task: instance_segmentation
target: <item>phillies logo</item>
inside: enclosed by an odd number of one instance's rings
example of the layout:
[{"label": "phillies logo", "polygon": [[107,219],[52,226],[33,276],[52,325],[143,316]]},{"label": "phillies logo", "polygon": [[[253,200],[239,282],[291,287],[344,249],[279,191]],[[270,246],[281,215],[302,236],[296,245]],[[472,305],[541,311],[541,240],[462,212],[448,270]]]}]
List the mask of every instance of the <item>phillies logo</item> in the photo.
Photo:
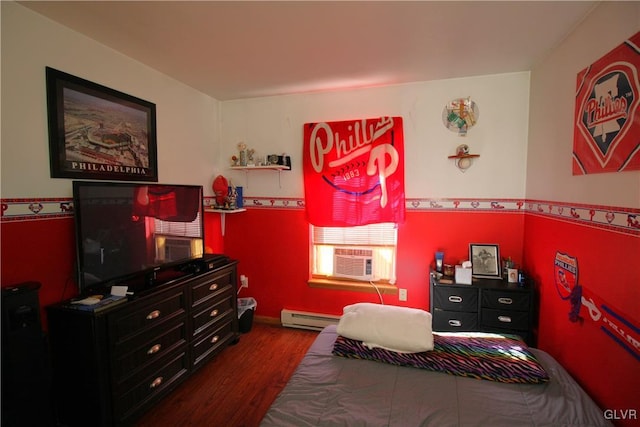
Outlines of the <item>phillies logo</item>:
[{"label": "phillies logo", "polygon": [[[556,252],[554,263],[554,272],[556,287],[561,299],[569,301],[571,306],[569,314],[569,321],[583,324],[584,319],[591,320],[604,333],[636,359],[640,362],[640,328],[633,323],[632,319],[606,303],[583,287],[578,282],[578,262],[576,258],[561,252]],[[583,318],[580,314],[582,306],[587,315]]]},{"label": "phillies logo", "polygon": [[554,264],[555,281],[557,289],[562,299],[568,299],[578,280],[578,269],[577,258],[568,255],[557,251]]},{"label": "phillies logo", "polygon": [[[584,101],[580,120],[580,124],[597,148],[601,156],[605,157],[618,136],[623,134],[630,115],[630,107],[634,105],[634,101],[637,97],[637,89],[632,83],[633,81],[628,74],[631,70],[624,64],[612,64],[614,65],[592,80],[593,84],[588,91],[589,95]],[[620,68],[612,71],[611,68]]]},{"label": "phillies logo", "polygon": [[308,221],[317,226],[350,226],[384,222],[403,223],[405,213],[403,148],[404,144],[402,117],[380,117],[368,119],[309,123],[304,124],[303,146],[303,159],[305,198],[305,205]]},{"label": "phillies logo", "polygon": [[640,170],[640,116],[638,107],[640,103],[640,85],[638,73],[640,66],[640,31],[598,60],[578,73],[574,118],[573,175],[596,173]]},{"label": "phillies logo", "polygon": [[[338,191],[354,195],[364,195],[373,192],[376,188],[380,187],[380,207],[386,207],[388,199],[387,178],[395,173],[399,164],[400,156],[394,145],[394,119],[390,117],[384,117],[374,121],[361,120],[348,125],[343,133],[336,131],[327,123],[320,123],[314,126],[309,137],[309,157],[314,171],[321,174],[329,172],[323,176],[324,180]],[[377,177],[373,182],[367,179],[359,179],[367,177]]]},{"label": "phillies logo", "polygon": [[554,264],[554,272],[556,288],[562,300],[568,300],[572,306],[569,315],[569,321],[574,322],[582,320],[579,315],[582,299],[582,288],[578,283],[578,263],[576,258],[557,251]]}]

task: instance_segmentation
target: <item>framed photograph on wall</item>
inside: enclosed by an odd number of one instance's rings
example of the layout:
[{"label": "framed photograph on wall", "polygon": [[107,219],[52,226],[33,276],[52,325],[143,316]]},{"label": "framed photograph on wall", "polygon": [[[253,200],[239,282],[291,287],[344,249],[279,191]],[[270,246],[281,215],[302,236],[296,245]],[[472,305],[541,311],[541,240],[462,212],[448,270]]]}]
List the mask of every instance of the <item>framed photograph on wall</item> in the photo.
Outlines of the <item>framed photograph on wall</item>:
[{"label": "framed photograph on wall", "polygon": [[475,278],[490,278],[497,279],[501,278],[501,267],[499,246],[496,244],[479,244],[473,243],[469,245],[469,258],[472,263],[472,276]]},{"label": "framed photograph on wall", "polygon": [[47,99],[51,178],[140,181],[158,182],[157,162],[156,115],[155,104],[46,66]]}]

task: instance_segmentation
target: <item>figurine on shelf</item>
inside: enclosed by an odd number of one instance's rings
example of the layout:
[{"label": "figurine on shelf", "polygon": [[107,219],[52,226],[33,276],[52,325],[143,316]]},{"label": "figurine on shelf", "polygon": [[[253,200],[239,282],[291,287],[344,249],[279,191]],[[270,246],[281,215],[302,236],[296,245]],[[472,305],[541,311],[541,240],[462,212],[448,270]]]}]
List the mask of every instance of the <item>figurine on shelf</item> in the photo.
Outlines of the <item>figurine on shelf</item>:
[{"label": "figurine on shelf", "polygon": [[247,165],[252,166],[254,166],[255,165],[254,160],[255,149],[248,149],[247,152]]},{"label": "figurine on shelf", "polygon": [[225,203],[224,208],[227,209],[236,209],[237,205],[237,196],[236,187],[234,186],[229,186],[228,194],[225,198]]},{"label": "figurine on shelf", "polygon": [[231,166],[238,166],[239,159],[238,158],[236,155],[233,155],[231,158]]},{"label": "figurine on shelf", "polygon": [[464,156],[469,154],[469,149],[468,145],[464,144],[460,145],[456,148],[456,155],[460,156]]},{"label": "figurine on shelf", "polygon": [[242,142],[238,143],[237,147],[239,151],[239,156],[240,166],[247,166],[247,147],[246,143]]}]

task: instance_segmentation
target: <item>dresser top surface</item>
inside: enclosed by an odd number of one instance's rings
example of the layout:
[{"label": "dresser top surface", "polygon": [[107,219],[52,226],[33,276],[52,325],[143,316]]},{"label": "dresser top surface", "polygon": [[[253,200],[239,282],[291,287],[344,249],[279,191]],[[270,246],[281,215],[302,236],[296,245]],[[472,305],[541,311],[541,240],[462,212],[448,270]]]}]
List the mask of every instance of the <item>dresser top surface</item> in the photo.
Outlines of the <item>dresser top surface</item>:
[{"label": "dresser top surface", "polygon": [[472,278],[472,284],[461,284],[456,282],[454,277],[443,276],[442,278],[437,279],[432,274],[431,281],[437,286],[449,286],[486,289],[505,290],[512,291],[529,292],[533,289],[532,284],[528,282],[523,285],[519,283],[509,283],[508,281],[500,279]]}]

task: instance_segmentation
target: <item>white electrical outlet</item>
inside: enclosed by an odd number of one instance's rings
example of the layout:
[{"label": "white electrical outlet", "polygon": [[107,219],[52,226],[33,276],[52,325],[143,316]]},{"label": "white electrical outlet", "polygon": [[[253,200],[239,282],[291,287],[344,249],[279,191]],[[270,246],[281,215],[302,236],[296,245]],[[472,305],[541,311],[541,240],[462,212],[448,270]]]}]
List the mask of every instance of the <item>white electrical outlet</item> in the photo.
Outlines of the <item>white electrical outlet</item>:
[{"label": "white electrical outlet", "polygon": [[399,300],[402,301],[407,301],[407,289],[399,289]]},{"label": "white electrical outlet", "polygon": [[244,275],[241,275],[240,279],[241,283],[241,287],[248,288],[248,277]]}]

